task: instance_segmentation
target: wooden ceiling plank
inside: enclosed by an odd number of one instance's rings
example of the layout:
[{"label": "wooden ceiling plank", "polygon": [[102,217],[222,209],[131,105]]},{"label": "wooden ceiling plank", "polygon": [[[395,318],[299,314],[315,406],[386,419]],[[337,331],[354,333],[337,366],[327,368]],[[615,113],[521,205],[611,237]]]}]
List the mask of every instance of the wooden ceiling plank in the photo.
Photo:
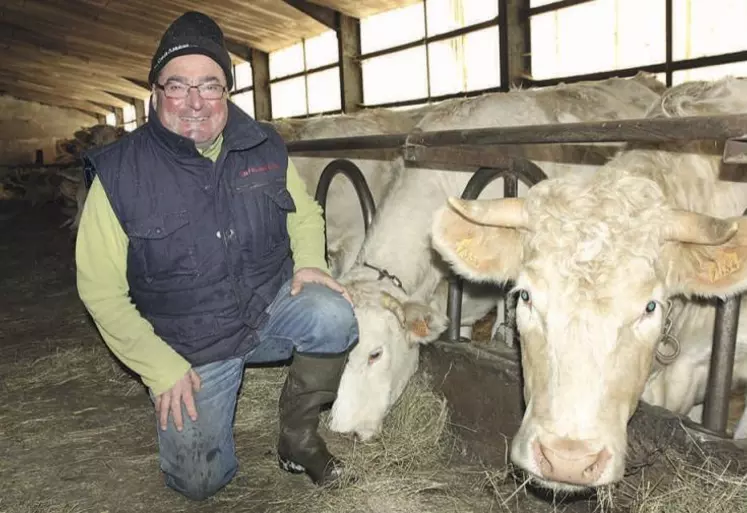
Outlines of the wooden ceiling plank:
[{"label": "wooden ceiling plank", "polygon": [[15,88],[11,86],[0,84],[0,93],[9,95],[21,100],[31,101],[62,108],[73,108],[85,111],[90,114],[108,115],[111,111],[94,104],[65,97],[30,91],[22,88]]},{"label": "wooden ceiling plank", "polygon": [[[3,0],[0,4],[0,71],[5,71],[6,86],[35,95],[52,94],[56,101],[66,98],[75,104],[99,102],[103,105],[121,106],[123,101],[112,94],[143,99],[149,96],[146,80],[152,56],[166,27],[183,12],[196,9],[206,13],[218,22],[233,50],[233,62],[240,62],[248,47],[268,53],[294,44],[304,38],[313,37],[335,26],[337,11],[358,18],[393,8],[411,4],[417,0],[216,0],[197,4],[192,0],[129,0],[125,1],[83,0]],[[54,97],[54,90],[65,91]]]},{"label": "wooden ceiling plank", "polygon": [[93,101],[109,106],[123,108],[130,104],[105,92],[91,89],[80,88],[79,89],[51,84],[40,83],[34,80],[29,80],[21,78],[8,77],[7,75],[0,75],[0,82],[7,84],[14,84],[20,87],[25,87],[31,90],[48,94],[56,94],[61,96],[83,101]]},{"label": "wooden ceiling plank", "polygon": [[79,87],[112,92],[140,99],[145,99],[150,95],[150,91],[120,77],[94,73],[86,73],[85,70],[53,69],[45,68],[44,64],[15,62],[7,64],[4,70],[0,70],[0,75],[4,71],[29,80],[53,83],[59,86]]},{"label": "wooden ceiling plank", "polygon": [[337,12],[332,9],[309,2],[305,0],[283,0],[286,4],[291,6],[308,16],[321,23],[331,30],[337,30]]}]

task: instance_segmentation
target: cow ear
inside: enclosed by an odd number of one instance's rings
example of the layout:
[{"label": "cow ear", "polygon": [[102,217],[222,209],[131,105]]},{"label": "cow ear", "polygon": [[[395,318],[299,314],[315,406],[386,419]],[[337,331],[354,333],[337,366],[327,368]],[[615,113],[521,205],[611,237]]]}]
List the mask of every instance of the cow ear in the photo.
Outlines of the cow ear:
[{"label": "cow ear", "polygon": [[673,294],[683,294],[687,296],[719,297],[724,298],[744,292],[747,288],[747,217],[741,217],[724,220],[703,216],[700,222],[703,226],[703,232],[710,235],[700,238],[688,237],[698,242],[684,242],[680,240],[671,240],[664,248],[662,262],[665,266],[667,284]]},{"label": "cow ear", "polygon": [[448,317],[438,311],[423,303],[416,301],[408,301],[404,304],[405,324],[408,340],[411,344],[425,344],[436,340],[447,328],[449,324]]},{"label": "cow ear", "polygon": [[[445,205],[434,216],[431,238],[433,248],[449,263],[455,273],[475,282],[492,282],[503,283],[516,278],[520,269],[522,250],[519,230],[513,227],[488,225],[477,222],[465,216],[470,212],[457,212],[453,205]],[[470,206],[471,202],[463,201]]]}]

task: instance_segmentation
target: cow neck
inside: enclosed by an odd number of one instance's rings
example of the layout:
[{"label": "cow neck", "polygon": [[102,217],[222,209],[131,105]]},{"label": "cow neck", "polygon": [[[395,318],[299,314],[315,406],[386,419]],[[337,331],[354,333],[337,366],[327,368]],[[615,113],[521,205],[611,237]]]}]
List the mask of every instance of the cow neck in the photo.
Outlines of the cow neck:
[{"label": "cow neck", "polygon": [[401,280],[395,275],[390,273],[385,269],[379,268],[370,264],[366,262],[363,262],[363,266],[374,270],[379,273],[378,278],[379,282],[385,278],[389,279],[391,282],[406,294],[407,293],[402,284]]},{"label": "cow neck", "polygon": [[[357,261],[396,277],[401,284],[401,288],[411,294],[420,293],[424,287],[430,288],[431,274],[436,272],[432,267],[432,251],[430,247],[430,231],[433,213],[446,203],[447,197],[438,178],[434,176],[432,171],[418,168],[409,168],[395,179],[375,216],[366,236]],[[435,289],[435,285],[432,290],[422,291],[428,298]]]}]

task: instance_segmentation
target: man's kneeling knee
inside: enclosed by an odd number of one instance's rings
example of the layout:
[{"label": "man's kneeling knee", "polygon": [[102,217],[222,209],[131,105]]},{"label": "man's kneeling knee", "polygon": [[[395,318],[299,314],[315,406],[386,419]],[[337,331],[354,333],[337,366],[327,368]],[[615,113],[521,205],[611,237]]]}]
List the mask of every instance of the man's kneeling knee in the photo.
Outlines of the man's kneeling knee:
[{"label": "man's kneeling knee", "polygon": [[208,469],[190,476],[178,476],[167,473],[165,481],[167,486],[180,493],[191,500],[200,501],[207,499],[213,496],[230,482],[234,476],[237,469],[232,470],[226,474],[222,475],[214,475],[218,469]]}]

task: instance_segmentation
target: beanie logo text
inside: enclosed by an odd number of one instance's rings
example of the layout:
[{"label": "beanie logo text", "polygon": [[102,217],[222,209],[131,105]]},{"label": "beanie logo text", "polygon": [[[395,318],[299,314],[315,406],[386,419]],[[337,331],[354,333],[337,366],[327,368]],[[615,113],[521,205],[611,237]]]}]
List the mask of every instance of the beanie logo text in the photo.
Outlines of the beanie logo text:
[{"label": "beanie logo text", "polygon": [[182,44],[175,46],[167,50],[161,55],[156,63],[155,67],[158,67],[162,61],[172,53],[182,49],[185,48],[193,47],[195,45],[185,44]]}]

